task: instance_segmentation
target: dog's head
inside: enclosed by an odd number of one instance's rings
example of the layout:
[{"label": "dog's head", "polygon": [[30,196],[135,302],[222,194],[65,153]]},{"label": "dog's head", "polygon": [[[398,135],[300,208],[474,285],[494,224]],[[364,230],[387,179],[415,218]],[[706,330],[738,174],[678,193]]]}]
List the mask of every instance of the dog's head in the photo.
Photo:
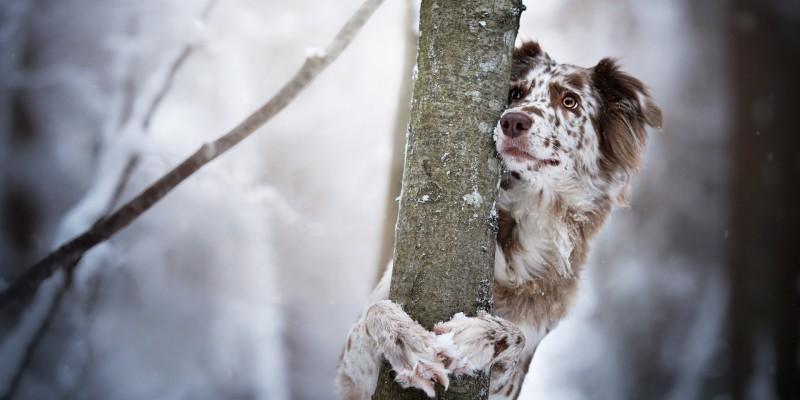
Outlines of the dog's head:
[{"label": "dog's head", "polygon": [[496,147],[504,162],[506,168],[514,178],[552,190],[556,193],[590,185],[600,189],[613,186],[624,190],[631,175],[638,169],[646,138],[646,126],[661,127],[661,111],[650,98],[642,82],[621,71],[613,59],[604,59],[590,69],[555,62],[534,42],[527,42],[514,50],[509,100],[509,107],[502,116],[495,131]]}]

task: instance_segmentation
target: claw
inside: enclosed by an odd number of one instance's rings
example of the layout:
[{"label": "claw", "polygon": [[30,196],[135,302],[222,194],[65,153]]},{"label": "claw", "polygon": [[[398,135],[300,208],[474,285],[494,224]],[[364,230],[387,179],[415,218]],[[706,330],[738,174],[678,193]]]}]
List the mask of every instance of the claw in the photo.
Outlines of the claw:
[{"label": "claw", "polygon": [[443,366],[433,365],[429,365],[426,363],[420,363],[417,368],[421,370],[420,374],[430,382],[438,383],[442,385],[446,390],[449,386],[449,379],[447,370]]},{"label": "claw", "polygon": [[434,364],[429,364],[425,362],[420,362],[411,370],[404,370],[397,373],[396,381],[404,388],[414,387],[424,391],[431,398],[435,397],[435,383],[441,384],[446,390],[449,386],[449,379],[447,375],[447,371],[442,367]]}]

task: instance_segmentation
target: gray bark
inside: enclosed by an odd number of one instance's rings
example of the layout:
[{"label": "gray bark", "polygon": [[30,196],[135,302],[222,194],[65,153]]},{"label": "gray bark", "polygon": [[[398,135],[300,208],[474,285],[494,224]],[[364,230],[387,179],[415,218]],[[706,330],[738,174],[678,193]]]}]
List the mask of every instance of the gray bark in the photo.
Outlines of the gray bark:
[{"label": "gray bark", "polygon": [[[493,149],[492,132],[506,104],[512,51],[523,7],[520,0],[471,0],[461,1],[423,0],[420,13],[420,36],[418,45],[417,74],[414,86],[394,255],[394,270],[389,299],[402,305],[410,316],[429,329],[437,322],[449,320],[458,311],[472,316],[479,310],[491,310],[494,254],[494,203],[496,198],[500,166]],[[489,378],[481,373],[477,377],[453,380],[447,393],[438,388],[439,399],[488,399]],[[421,391],[403,391],[393,380],[393,374],[383,366],[374,399],[408,399],[425,398]]]}]

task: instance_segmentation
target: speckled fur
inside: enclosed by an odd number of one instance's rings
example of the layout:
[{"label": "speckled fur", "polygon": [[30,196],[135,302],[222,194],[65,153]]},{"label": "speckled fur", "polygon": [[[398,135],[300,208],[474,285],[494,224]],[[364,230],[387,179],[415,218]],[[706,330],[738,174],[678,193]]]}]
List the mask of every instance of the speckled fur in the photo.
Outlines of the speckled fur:
[{"label": "speckled fur", "polygon": [[[621,71],[613,60],[603,59],[592,69],[554,62],[535,42],[525,42],[514,51],[509,107],[504,114],[521,113],[530,118],[530,126],[520,135],[504,134],[502,118],[495,131],[496,148],[503,161],[504,169],[498,201],[499,226],[495,262],[495,316],[482,313],[472,319],[458,313],[450,321],[437,324],[432,332],[427,331],[409,318],[397,305],[387,300],[392,268],[388,270],[373,294],[373,302],[351,331],[338,368],[338,380],[341,393],[347,399],[369,399],[374,389],[381,357],[389,360],[403,385],[422,389],[431,396],[434,383],[448,384],[447,375],[470,374],[478,370],[491,370],[491,400],[516,399],[538,344],[568,312],[578,289],[578,279],[588,254],[590,242],[615,206],[624,206],[630,178],[638,171],[646,137],[646,127],[661,127],[661,113],[640,81]],[[400,350],[396,344],[397,340],[406,345]]]}]

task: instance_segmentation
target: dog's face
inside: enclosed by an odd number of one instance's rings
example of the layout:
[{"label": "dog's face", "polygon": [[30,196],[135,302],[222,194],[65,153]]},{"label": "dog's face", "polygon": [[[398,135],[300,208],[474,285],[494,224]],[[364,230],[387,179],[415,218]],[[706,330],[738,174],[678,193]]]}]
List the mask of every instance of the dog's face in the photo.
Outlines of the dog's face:
[{"label": "dog's face", "polygon": [[605,59],[593,68],[584,68],[555,62],[534,42],[527,42],[514,51],[511,82],[509,94],[509,107],[502,116],[495,131],[496,147],[504,162],[506,168],[514,178],[547,186],[557,191],[584,185],[588,179],[592,185],[620,181],[625,185],[630,175],[637,170],[646,137],[646,126],[659,127],[661,123],[661,112],[650,99],[644,85],[638,80],[620,71],[613,60]]}]

